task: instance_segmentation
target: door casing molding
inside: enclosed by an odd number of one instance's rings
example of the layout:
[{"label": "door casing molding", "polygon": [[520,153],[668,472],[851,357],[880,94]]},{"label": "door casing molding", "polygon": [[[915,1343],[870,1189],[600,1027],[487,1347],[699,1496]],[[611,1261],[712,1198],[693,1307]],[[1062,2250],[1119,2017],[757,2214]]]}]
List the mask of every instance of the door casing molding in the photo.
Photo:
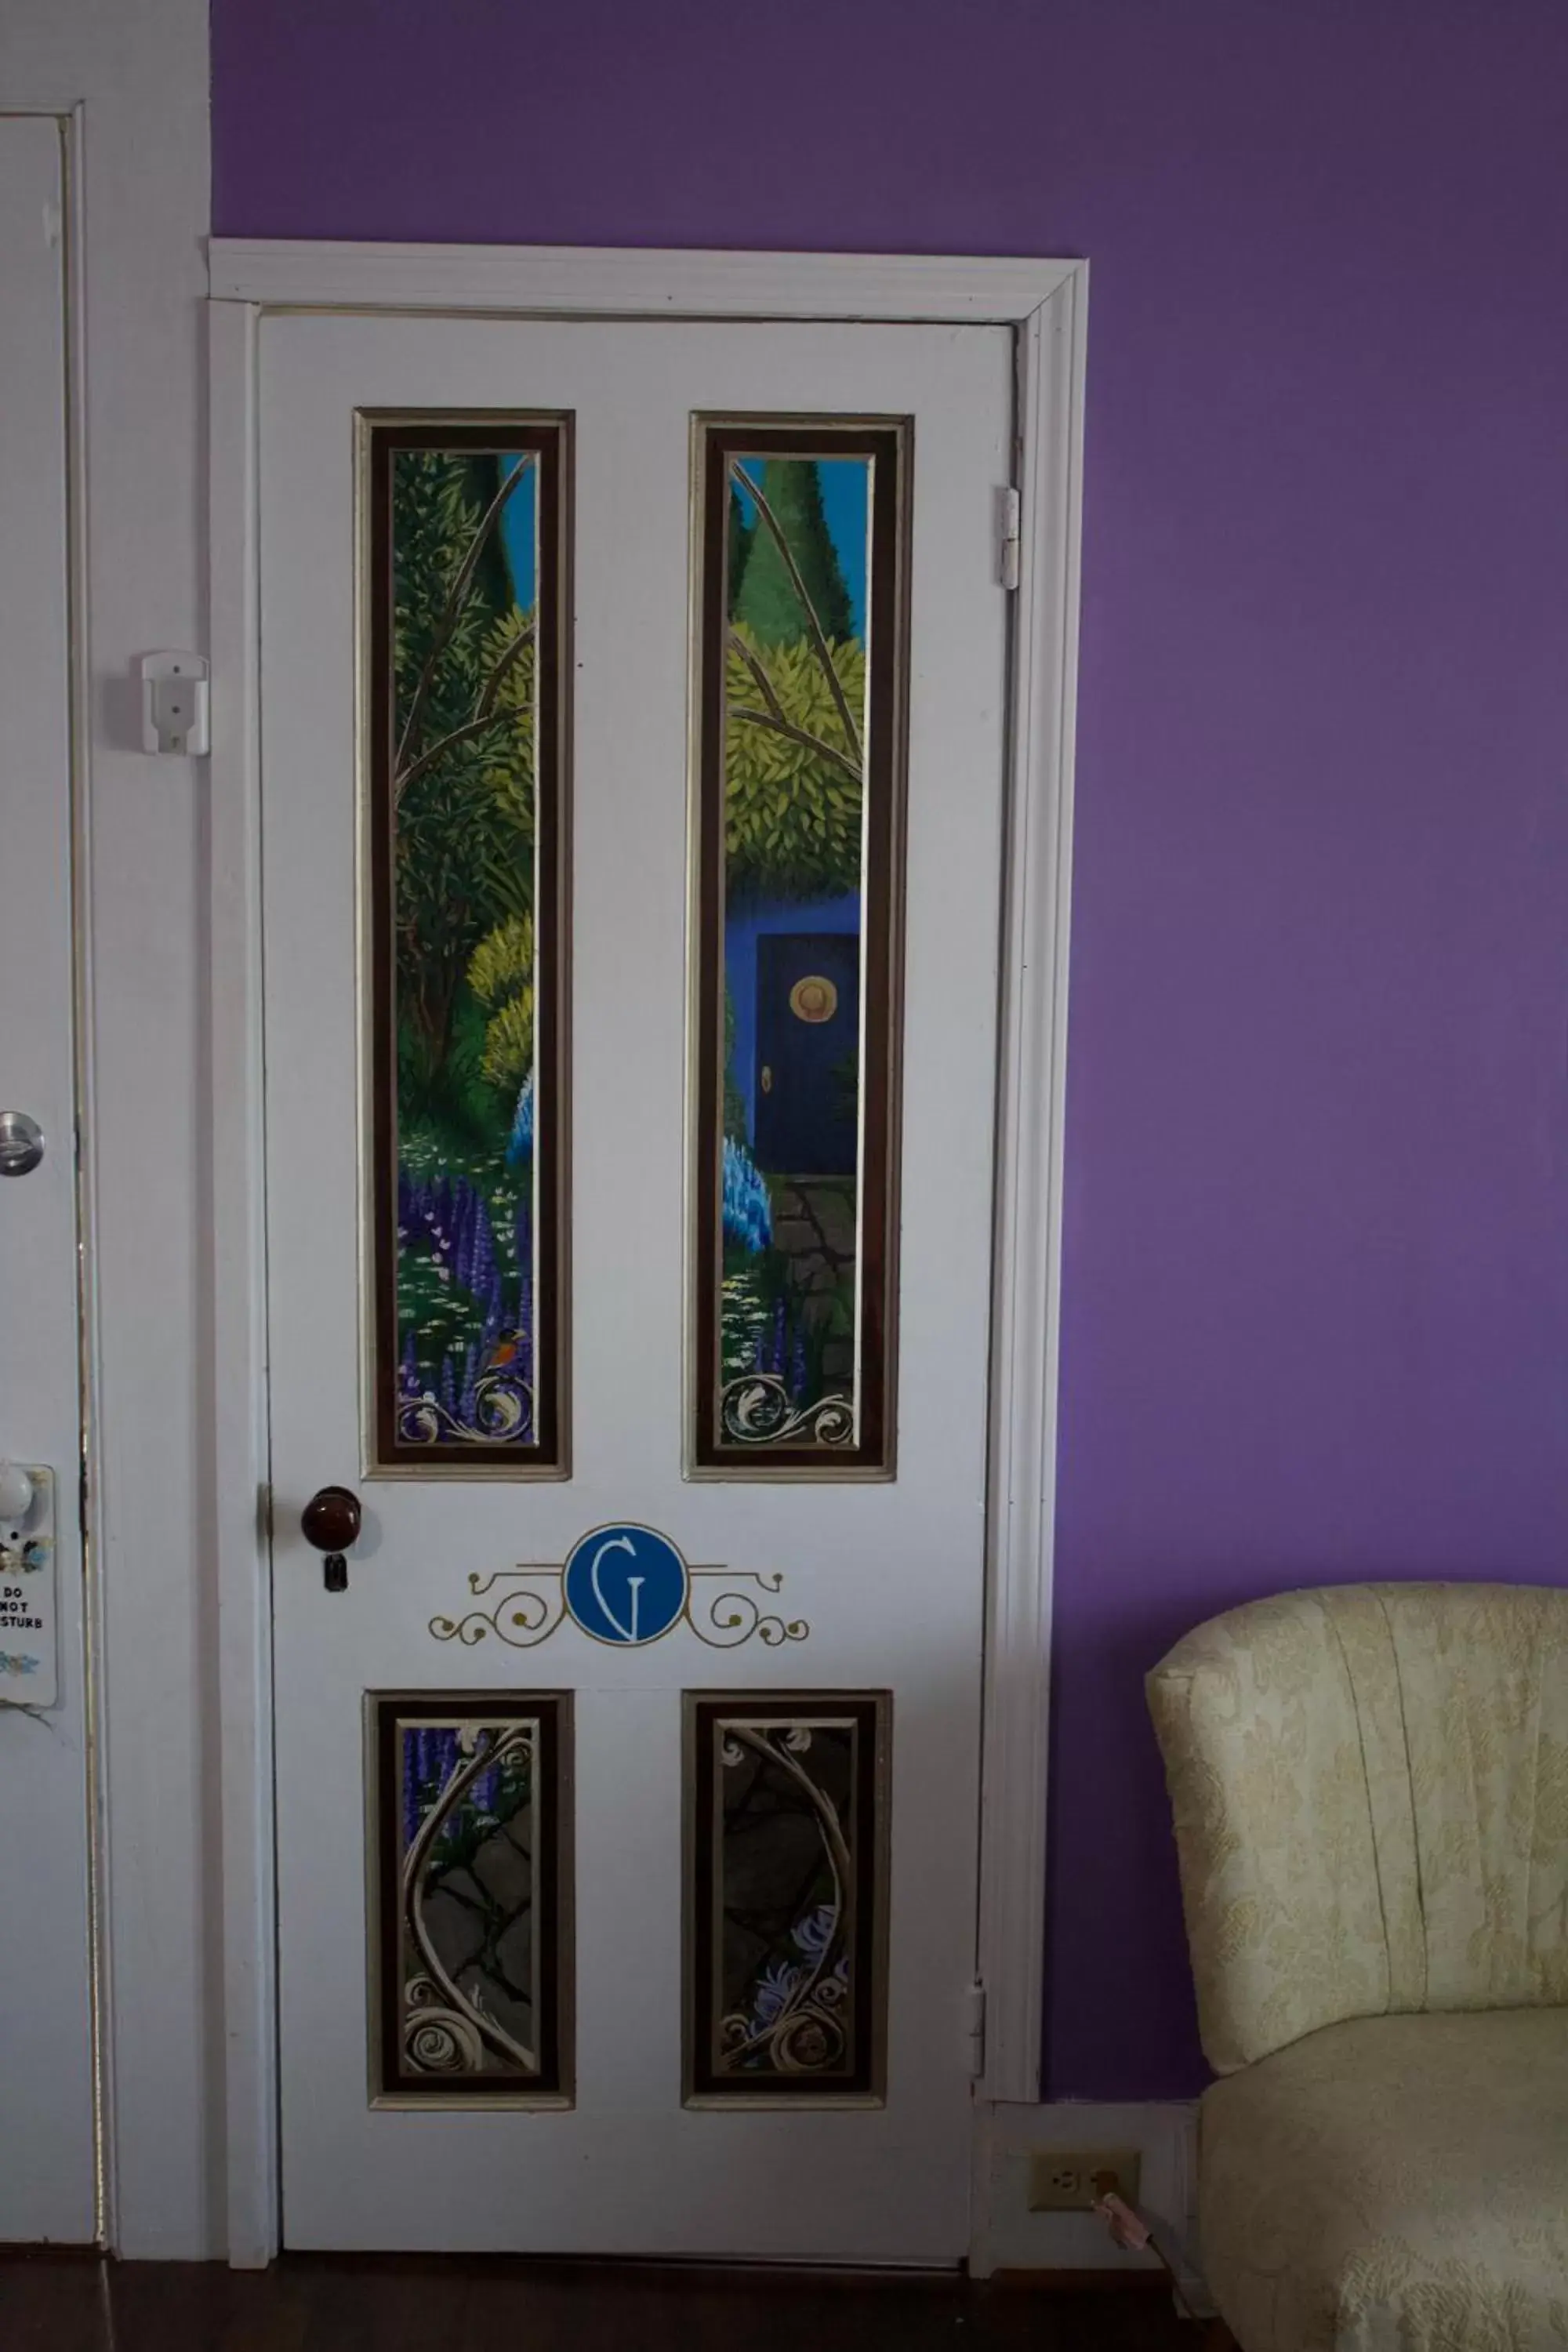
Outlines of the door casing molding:
[{"label": "door casing molding", "polygon": [[110,0],[11,0],[0,16],[0,94],[5,112],[57,117],[70,148],[65,233],[70,299],[71,561],[75,587],[79,1250],[87,1392],[89,1700],[92,1712],[100,2231],[112,2252],[132,2258],[204,2259],[224,2248],[214,2217],[223,2148],[214,1952],[218,1928],[214,1805],[217,1733],[212,1624],[207,1216],[205,762],[142,750],[138,660],[151,646],[200,646],[205,633],[201,338],[209,220],[208,10],[205,0],[140,0],[132,40]]},{"label": "door casing molding", "polygon": [[267,308],[575,316],[942,321],[1014,330],[1017,365],[1016,482],[1022,494],[1011,672],[998,1108],[978,1973],[988,1990],[982,2097],[1030,2104],[1039,2097],[1062,1167],[1088,262],[1062,260],[216,240],[210,245],[212,1191],[227,2243],[231,2264],[263,2265],[279,2248],[267,1310],[262,1160],[257,324]]}]

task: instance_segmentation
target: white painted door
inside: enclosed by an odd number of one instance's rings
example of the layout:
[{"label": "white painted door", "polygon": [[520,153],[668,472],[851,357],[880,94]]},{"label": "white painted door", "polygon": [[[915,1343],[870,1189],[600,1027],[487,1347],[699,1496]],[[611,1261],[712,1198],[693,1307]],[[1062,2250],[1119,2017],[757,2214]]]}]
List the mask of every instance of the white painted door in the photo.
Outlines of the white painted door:
[{"label": "white painted door", "polygon": [[[260,550],[268,1163],[285,2238],[292,2245],[951,2262],[966,2248],[1005,625],[994,530],[1011,442],[1011,338],[998,329],[268,315],[260,327]],[[300,1532],[304,1506],[328,1486],[351,1488],[363,1514],[342,1589]]]},{"label": "white painted door", "polygon": [[[53,120],[0,117],[0,316],[5,319],[0,478],[0,792],[6,908],[0,928],[0,1111],[25,1114],[43,1131],[44,1157],[30,1171],[0,1178],[0,1992],[6,2009],[0,2081],[0,2241],[91,2242],[95,2229],[83,1599],[78,1507],[79,1435],[73,1054],[72,850],[62,152]],[[0,1168],[22,1139],[0,1127]]]}]

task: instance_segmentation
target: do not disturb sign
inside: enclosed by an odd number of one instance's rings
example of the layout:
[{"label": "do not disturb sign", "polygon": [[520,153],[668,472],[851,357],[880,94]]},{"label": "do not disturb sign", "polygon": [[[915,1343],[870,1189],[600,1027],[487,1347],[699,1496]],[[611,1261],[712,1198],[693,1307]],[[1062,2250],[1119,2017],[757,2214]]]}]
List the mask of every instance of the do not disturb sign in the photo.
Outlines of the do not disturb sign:
[{"label": "do not disturb sign", "polygon": [[47,1707],[58,1696],[55,1553],[56,1502],[54,1475],[47,1466],[0,1462],[0,1703]]}]

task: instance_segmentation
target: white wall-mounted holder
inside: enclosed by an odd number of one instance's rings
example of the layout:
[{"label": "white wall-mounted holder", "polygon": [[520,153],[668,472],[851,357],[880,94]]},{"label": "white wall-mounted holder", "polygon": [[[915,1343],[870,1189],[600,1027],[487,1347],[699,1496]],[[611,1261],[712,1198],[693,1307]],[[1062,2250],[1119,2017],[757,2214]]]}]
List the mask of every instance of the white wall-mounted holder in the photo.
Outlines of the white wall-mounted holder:
[{"label": "white wall-mounted holder", "polygon": [[0,1461],[0,1705],[52,1707],[58,1696],[55,1600],[55,1482],[50,1468]]},{"label": "white wall-mounted holder", "polygon": [[160,651],[142,656],[140,666],[142,682],[142,748],[148,752],[203,756],[209,751],[209,664],[205,658],[191,652]]}]

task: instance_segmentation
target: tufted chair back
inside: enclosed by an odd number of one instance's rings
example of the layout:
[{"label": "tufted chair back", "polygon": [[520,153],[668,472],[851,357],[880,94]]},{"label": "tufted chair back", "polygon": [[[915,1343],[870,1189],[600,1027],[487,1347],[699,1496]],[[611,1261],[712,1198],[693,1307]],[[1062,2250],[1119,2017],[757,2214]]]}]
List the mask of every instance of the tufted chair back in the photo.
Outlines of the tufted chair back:
[{"label": "tufted chair back", "polygon": [[1568,2004],[1568,1591],[1529,1587],[1425,1583],[1352,1586],[1290,1593],[1231,1611],[1186,1635],[1148,1678],[1148,1695],[1170,1786],[1204,2046],[1215,2072],[1227,2074],[1319,2028],[1348,2019],[1402,2012]]}]

